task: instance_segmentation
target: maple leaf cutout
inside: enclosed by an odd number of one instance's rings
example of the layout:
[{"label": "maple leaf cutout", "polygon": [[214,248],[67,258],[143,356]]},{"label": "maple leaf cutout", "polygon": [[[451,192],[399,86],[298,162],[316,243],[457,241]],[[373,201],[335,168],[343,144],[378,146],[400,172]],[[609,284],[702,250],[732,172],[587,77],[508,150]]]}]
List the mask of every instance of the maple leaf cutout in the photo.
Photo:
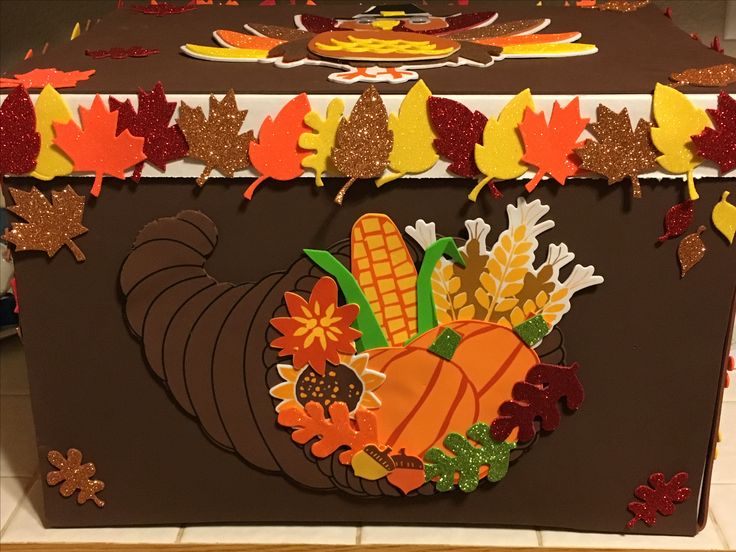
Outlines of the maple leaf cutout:
[{"label": "maple leaf cutout", "polygon": [[305,124],[304,120],[311,110],[310,103],[306,93],[302,93],[290,100],[279,112],[274,119],[269,115],[263,122],[259,131],[258,142],[250,142],[249,154],[253,165],[261,174],[245,191],[244,196],[249,201],[259,185],[268,178],[283,181],[291,180],[298,177],[303,173],[302,162],[311,152],[300,147],[299,142],[300,136],[306,132],[310,132],[310,127]]},{"label": "maple leaf cutout", "polygon": [[696,146],[698,155],[717,163],[722,174],[736,169],[736,100],[723,90],[719,95],[717,109],[706,109],[715,125],[715,129],[706,127],[699,135],[691,136]]},{"label": "maple leaf cutout", "polygon": [[95,73],[95,70],[65,72],[54,68],[46,68],[44,69],[35,69],[27,73],[13,75],[16,78],[0,78],[0,88],[13,87],[17,86],[21,84],[28,89],[43,88],[47,85],[50,85],[57,89],[62,88],[75,88],[78,82],[86,80]]},{"label": "maple leaf cutout", "polygon": [[178,124],[189,146],[189,157],[198,159],[206,165],[196,182],[200,187],[205,184],[213,169],[218,169],[223,175],[232,178],[236,170],[245,169],[250,165],[248,150],[249,144],[255,139],[252,130],[239,134],[248,111],[238,109],[234,91],[231,88],[220,102],[213,94],[209,97],[209,118],[206,118],[201,108],[191,108],[183,101],[180,106]]},{"label": "maple leaf cutout", "polygon": [[521,160],[538,168],[538,172],[526,186],[527,191],[532,192],[539,183],[544,175],[548,174],[562,186],[566,179],[577,172],[579,166],[574,149],[584,146],[579,140],[581,134],[588,124],[589,118],[580,118],[579,98],[575,97],[564,109],[556,100],[548,124],[544,112],[536,113],[528,107],[519,128],[524,142],[525,154]]},{"label": "maple leaf cutout", "polygon": [[437,152],[451,161],[448,170],[460,176],[474,178],[479,172],[475,159],[475,145],[482,143],[483,133],[487,123],[487,117],[478,111],[473,112],[461,103],[450,99],[431,96],[427,102],[431,123],[438,136],[434,141],[434,146]]},{"label": "maple leaf cutout", "polygon": [[632,130],[630,118],[626,107],[618,114],[602,104],[597,107],[597,122],[590,125],[590,131],[597,140],[587,140],[583,147],[575,150],[582,162],[581,168],[606,176],[610,185],[619,182],[627,177],[631,179],[633,190],[633,197],[638,198],[642,195],[638,175],[655,169],[657,164],[657,151],[651,142],[650,135],[651,124],[643,119],[638,120],[636,128]]},{"label": "maple leaf cutout", "polygon": [[95,178],[91,191],[92,196],[98,197],[101,191],[103,176],[106,174],[121,179],[125,179],[125,170],[146,159],[143,151],[144,139],[132,136],[128,130],[123,131],[120,135],[116,135],[118,113],[108,111],[100,95],[96,95],[90,109],[79,106],[81,128],[72,120],[66,123],[54,123],[55,138],[54,143],[64,151],[74,162],[74,170],[80,172],[95,172]]},{"label": "maple leaf cutout", "polygon": [[79,263],[87,258],[72,239],[87,232],[87,228],[82,225],[85,198],[75,193],[71,186],[66,186],[62,191],[51,191],[52,197],[51,203],[35,186],[28,192],[15,188],[9,188],[10,194],[16,204],[6,208],[27,222],[13,222],[3,235],[3,239],[15,245],[17,251],[33,250],[44,251],[52,258],[62,246],[67,246]]},{"label": "maple leaf cutout", "polygon": [[393,132],[389,128],[389,116],[380,94],[374,86],[370,85],[356,101],[349,118],[343,118],[339,123],[331,159],[336,168],[349,179],[335,197],[335,202],[341,205],[347,192],[357,178],[376,178],[382,175],[389,163],[389,158],[394,142]]},{"label": "maple leaf cutout", "polygon": [[47,458],[50,464],[55,467],[58,471],[48,471],[46,478],[48,485],[52,486],[62,483],[58,493],[67,498],[78,491],[77,503],[81,505],[91,499],[101,509],[106,503],[95,494],[105,489],[104,481],[90,479],[96,474],[96,466],[90,462],[82,464],[82,454],[78,449],[70,448],[67,452],[66,459],[61,452],[54,450],[48,451]]},{"label": "maple leaf cutout", "polygon": [[[185,157],[188,151],[188,147],[185,137],[178,125],[168,126],[177,106],[177,102],[168,102],[162,85],[159,81],[150,93],[141,89],[138,93],[138,112],[133,106],[130,100],[121,102],[113,97],[109,96],[109,108],[118,113],[117,130],[118,135],[127,129],[134,136],[144,138],[143,152],[150,163],[165,172],[167,163]],[[140,180],[144,163],[142,160],[135,167],[132,178],[136,183]]]},{"label": "maple leaf cutout", "polygon": [[2,131],[0,135],[0,177],[5,174],[23,174],[32,171],[35,167],[41,144],[40,134],[36,130],[36,118],[33,104],[25,88],[21,85],[11,92],[5,99],[0,107],[0,127]]}]

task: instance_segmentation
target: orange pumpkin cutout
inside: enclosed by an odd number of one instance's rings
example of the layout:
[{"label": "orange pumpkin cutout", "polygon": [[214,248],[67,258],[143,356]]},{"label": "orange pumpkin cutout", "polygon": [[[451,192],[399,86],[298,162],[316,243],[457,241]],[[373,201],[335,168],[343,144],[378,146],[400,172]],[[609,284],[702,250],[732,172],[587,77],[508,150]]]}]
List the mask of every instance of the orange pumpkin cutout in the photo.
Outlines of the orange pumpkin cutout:
[{"label": "orange pumpkin cutout", "polygon": [[[410,453],[422,457],[430,447],[440,447],[447,434],[452,432],[463,433],[476,421],[496,419],[500,404],[511,399],[512,386],[519,381],[523,381],[528,371],[539,362],[538,356],[511,329],[488,322],[472,320],[451,322],[435,328],[423,334],[406,347],[373,349],[369,352],[371,369],[384,373],[387,379],[376,392],[383,404],[376,412],[380,442],[388,446],[404,448]],[[460,334],[462,338],[451,359],[447,360],[429,351],[430,346],[445,328],[450,328]]]}]

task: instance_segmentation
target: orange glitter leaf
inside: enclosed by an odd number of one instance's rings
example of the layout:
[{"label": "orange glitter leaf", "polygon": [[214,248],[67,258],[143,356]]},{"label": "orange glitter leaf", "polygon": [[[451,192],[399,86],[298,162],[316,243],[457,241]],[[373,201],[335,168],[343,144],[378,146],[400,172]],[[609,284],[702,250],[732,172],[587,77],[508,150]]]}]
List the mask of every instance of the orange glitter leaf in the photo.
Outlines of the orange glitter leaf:
[{"label": "orange glitter leaf", "polygon": [[67,72],[51,68],[35,69],[27,73],[21,74],[15,74],[13,79],[9,78],[0,78],[0,88],[14,87],[21,84],[27,89],[44,88],[48,83],[56,89],[63,88],[73,88],[81,81],[87,80],[95,73],[95,69],[84,71],[73,71]]}]

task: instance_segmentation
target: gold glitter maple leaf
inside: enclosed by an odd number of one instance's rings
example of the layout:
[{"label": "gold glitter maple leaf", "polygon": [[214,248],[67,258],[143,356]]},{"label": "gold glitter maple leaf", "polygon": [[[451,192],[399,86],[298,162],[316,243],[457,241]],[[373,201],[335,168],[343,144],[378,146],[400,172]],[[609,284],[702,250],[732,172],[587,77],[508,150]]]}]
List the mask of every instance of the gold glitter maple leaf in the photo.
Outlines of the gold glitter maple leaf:
[{"label": "gold glitter maple leaf", "polygon": [[639,174],[654,170],[658,153],[651,142],[650,133],[651,123],[640,118],[635,129],[632,130],[630,118],[626,107],[618,114],[602,104],[597,107],[597,122],[589,125],[589,130],[598,141],[587,140],[584,146],[575,151],[582,160],[581,168],[606,176],[610,185],[619,182],[627,177],[631,178],[634,198],[641,198],[641,189],[638,179]]},{"label": "gold glitter maple leaf", "polygon": [[15,188],[8,188],[15,204],[7,209],[27,222],[13,222],[10,228],[4,232],[3,239],[15,245],[16,251],[34,250],[45,251],[49,257],[53,257],[62,246],[68,246],[78,263],[86,260],[85,255],[72,240],[76,237],[85,233],[88,229],[81,224],[85,205],[85,197],[77,194],[70,186],[66,186],[62,191],[51,191],[52,199],[51,203],[35,186],[28,192]]}]

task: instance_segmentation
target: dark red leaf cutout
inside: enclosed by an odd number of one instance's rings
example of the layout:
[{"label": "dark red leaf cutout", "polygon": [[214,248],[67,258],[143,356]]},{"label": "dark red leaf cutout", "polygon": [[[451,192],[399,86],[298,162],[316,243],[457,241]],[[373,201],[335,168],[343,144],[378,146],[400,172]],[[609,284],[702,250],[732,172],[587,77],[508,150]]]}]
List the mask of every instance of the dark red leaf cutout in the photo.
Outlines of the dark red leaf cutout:
[{"label": "dark red leaf cutout", "polygon": [[40,150],[40,136],[36,131],[36,118],[33,104],[27,92],[23,86],[19,86],[6,97],[0,108],[0,176],[7,174],[24,174],[33,170]]},{"label": "dark red leaf cutout", "polygon": [[95,72],[95,70],[78,71],[76,70],[67,72],[51,68],[45,68],[41,69],[35,69],[27,73],[14,75],[15,78],[0,78],[0,88],[15,87],[22,84],[26,89],[39,89],[44,88],[48,83],[56,89],[63,88],[71,88],[76,87],[77,83],[84,80],[88,80]]},{"label": "dark red leaf cutout", "polygon": [[161,53],[159,49],[150,49],[137,46],[127,48],[115,47],[105,50],[85,50],[85,55],[92,57],[94,59],[103,59],[107,58],[114,59],[124,59],[129,57],[140,58]]},{"label": "dark red leaf cutout", "polygon": [[183,13],[189,11],[196,10],[197,6],[192,3],[182,5],[178,5],[167,2],[160,2],[157,4],[140,4],[131,6],[130,9],[139,13],[150,15],[161,16],[177,14]]},{"label": "dark red leaf cutout", "polygon": [[448,169],[457,175],[469,178],[473,178],[480,172],[475,162],[475,143],[482,143],[483,131],[487,122],[487,117],[478,111],[473,112],[462,104],[453,100],[433,96],[428,99],[428,111],[432,126],[439,137],[434,140],[435,151],[452,161]]},{"label": "dark red leaf cutout", "polygon": [[659,243],[682,235],[692,223],[694,215],[694,201],[689,199],[670,207],[665,216],[664,223],[665,233],[658,238]]},{"label": "dark red leaf cutout", "polygon": [[667,482],[664,474],[659,472],[651,474],[648,481],[649,485],[639,485],[633,494],[643,502],[632,501],[628,505],[628,509],[635,515],[627,524],[627,528],[631,528],[640,520],[649,526],[655,525],[657,520],[657,513],[666,516],[673,514],[675,510],[675,504],[682,503],[688,499],[691,491],[686,485],[688,481],[688,475],[685,471],[677,473]]},{"label": "dark red leaf cutout", "polygon": [[[161,170],[165,172],[167,163],[185,157],[188,152],[189,148],[183,133],[177,124],[168,126],[176,109],[177,103],[167,101],[163,86],[159,81],[150,93],[139,89],[138,96],[138,113],[129,100],[122,102],[110,96],[109,101],[110,111],[118,111],[118,117],[116,134],[120,134],[127,128],[133,136],[141,137],[145,139],[143,151],[148,161]],[[136,183],[140,180],[144,162],[140,162],[135,167],[132,177]]]},{"label": "dark red leaf cutout", "polygon": [[538,431],[534,420],[541,419],[541,428],[546,431],[553,431],[559,426],[561,417],[558,402],[565,398],[566,408],[577,411],[584,399],[584,390],[577,376],[579,365],[575,363],[569,367],[545,364],[538,364],[529,371],[524,382],[517,382],[512,389],[513,401],[506,401],[499,408],[500,416],[492,422],[490,432],[495,441],[502,441],[508,438],[514,429],[518,428],[518,441],[523,442],[531,440]]},{"label": "dark red leaf cutout", "polygon": [[713,40],[710,46],[711,49],[721,54],[724,54],[725,52],[721,45],[720,37],[716,35],[717,36],[714,36]]},{"label": "dark red leaf cutout", "polygon": [[715,128],[707,128],[699,135],[692,137],[699,155],[718,164],[721,172],[726,173],[736,168],[736,100],[723,90],[718,97],[717,109],[708,109],[707,111],[713,121]]}]

